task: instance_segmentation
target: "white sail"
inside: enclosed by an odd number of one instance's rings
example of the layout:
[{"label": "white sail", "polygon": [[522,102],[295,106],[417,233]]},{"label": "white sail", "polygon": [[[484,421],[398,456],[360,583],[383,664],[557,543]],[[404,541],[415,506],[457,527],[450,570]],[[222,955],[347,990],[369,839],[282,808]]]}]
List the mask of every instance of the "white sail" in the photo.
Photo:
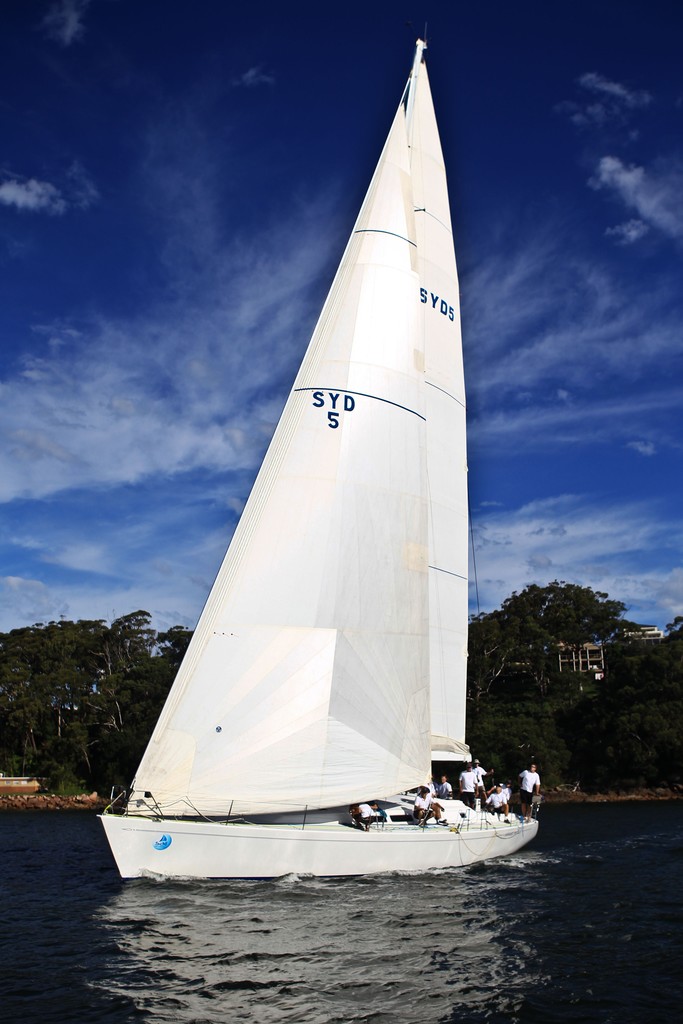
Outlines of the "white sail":
[{"label": "white sail", "polygon": [[466,535],[464,399],[457,284],[444,167],[420,45],[413,72],[338,271],[263,464],[184,661],[138,771],[134,790],[151,792],[161,809],[178,813],[184,804],[204,814],[331,806],[355,799],[400,792],[425,780],[431,761],[432,733],[444,737],[443,744],[465,739],[463,658],[466,623]]},{"label": "white sail", "polygon": [[467,495],[464,392],[457,277],[444,168],[423,55],[424,44],[418,40],[413,71],[352,235],[274,436],[189,648],[143,759],[125,809],[116,800],[101,819],[122,877],[270,878],[291,872],[327,876],[456,867],[513,853],[535,837],[538,821],[508,819],[447,800],[439,826],[413,820],[411,797],[398,797],[387,806],[392,819],[361,830],[350,827],[349,802],[392,796],[427,780],[431,761],[464,757],[467,596]]},{"label": "white sail", "polygon": [[425,355],[425,397],[427,440],[429,529],[430,697],[433,759],[466,756],[465,734],[468,598],[468,522],[465,390],[460,321],[460,300],[445,168],[427,74],[418,49],[413,74],[418,80],[409,132],[412,186],[415,209],[418,268],[421,284],[421,318]]}]

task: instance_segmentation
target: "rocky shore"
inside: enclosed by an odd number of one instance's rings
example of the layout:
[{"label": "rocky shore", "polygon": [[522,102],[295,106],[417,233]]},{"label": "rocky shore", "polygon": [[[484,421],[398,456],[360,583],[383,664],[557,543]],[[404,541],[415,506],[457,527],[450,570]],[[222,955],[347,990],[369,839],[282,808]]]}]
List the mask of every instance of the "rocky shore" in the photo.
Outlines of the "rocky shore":
[{"label": "rocky shore", "polygon": [[[545,802],[554,804],[569,803],[607,803],[633,801],[659,801],[683,799],[683,785],[674,785],[666,787],[642,788],[627,790],[620,789],[604,792],[592,792],[560,787],[543,791]],[[0,795],[0,810],[15,811],[67,811],[80,810],[100,813],[109,801],[95,792],[71,796],[65,796],[46,793],[23,795]]]},{"label": "rocky shore", "polygon": [[674,785],[649,788],[623,789],[616,789],[604,792],[583,791],[560,787],[543,791],[546,802],[557,803],[607,803],[633,801],[658,801],[683,799],[683,786],[676,784]]},{"label": "rocky shore", "polygon": [[0,811],[44,811],[67,811],[78,810],[100,812],[110,802],[95,792],[91,793],[72,796],[66,796],[47,793],[11,795],[0,795]]}]

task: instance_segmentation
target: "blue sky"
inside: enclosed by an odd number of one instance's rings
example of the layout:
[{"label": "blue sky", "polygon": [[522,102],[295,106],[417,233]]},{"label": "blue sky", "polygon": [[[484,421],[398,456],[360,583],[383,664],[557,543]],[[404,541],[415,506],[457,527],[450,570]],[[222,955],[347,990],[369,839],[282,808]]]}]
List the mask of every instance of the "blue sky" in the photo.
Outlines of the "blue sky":
[{"label": "blue sky", "polygon": [[631,619],[663,626],[683,611],[682,439],[683,256],[683,6],[675,0],[521,1],[343,4],[334,15],[321,3],[231,5],[218,0],[4,0],[0,13],[0,630],[61,617],[109,619],[143,607],[159,629],[196,621],[263,454],[371,175],[410,68],[414,41],[428,21],[428,64],[447,166],[461,282],[468,399],[470,482],[480,607],[490,611],[514,590],[559,579],[592,587],[626,603]]}]

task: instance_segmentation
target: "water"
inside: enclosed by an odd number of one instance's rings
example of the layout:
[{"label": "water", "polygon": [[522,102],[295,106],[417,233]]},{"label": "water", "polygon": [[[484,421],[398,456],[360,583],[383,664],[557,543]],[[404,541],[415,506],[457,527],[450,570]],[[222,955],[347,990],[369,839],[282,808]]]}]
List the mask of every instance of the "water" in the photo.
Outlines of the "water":
[{"label": "water", "polygon": [[224,1024],[235,1022],[328,1024],[366,1021],[408,1024],[552,1024],[586,1022],[601,1024],[678,1020],[683,992],[680,968],[683,952],[683,803],[544,806],[539,837],[532,846],[513,857],[464,870],[332,881],[290,877],[273,882],[120,882],[98,820],[87,813],[0,813],[0,853],[3,927],[0,942],[0,1016],[6,1024],[128,1024]]}]

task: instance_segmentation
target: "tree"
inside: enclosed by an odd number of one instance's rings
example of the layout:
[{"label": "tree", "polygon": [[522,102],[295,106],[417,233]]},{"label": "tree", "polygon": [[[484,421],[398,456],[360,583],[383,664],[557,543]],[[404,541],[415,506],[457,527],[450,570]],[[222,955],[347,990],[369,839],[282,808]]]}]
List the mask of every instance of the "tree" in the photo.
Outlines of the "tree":
[{"label": "tree", "polygon": [[25,627],[0,636],[0,769],[13,774],[34,774],[48,778],[51,788],[100,785],[106,789],[113,782],[130,781],[192,634],[178,625],[157,637],[148,612],[137,611],[107,624],[100,620],[62,621]]},{"label": "tree", "polygon": [[501,762],[505,773],[517,773],[519,764],[533,756],[543,764],[546,782],[561,781],[572,768],[572,754],[576,741],[575,729],[579,722],[570,710],[578,701],[585,708],[584,694],[586,674],[560,672],[559,657],[560,650],[579,649],[586,643],[604,644],[625,636],[634,626],[623,619],[624,605],[603,593],[561,581],[554,581],[545,587],[532,585],[506,599],[499,610],[475,617],[470,623],[468,679],[468,740],[480,757]]}]

